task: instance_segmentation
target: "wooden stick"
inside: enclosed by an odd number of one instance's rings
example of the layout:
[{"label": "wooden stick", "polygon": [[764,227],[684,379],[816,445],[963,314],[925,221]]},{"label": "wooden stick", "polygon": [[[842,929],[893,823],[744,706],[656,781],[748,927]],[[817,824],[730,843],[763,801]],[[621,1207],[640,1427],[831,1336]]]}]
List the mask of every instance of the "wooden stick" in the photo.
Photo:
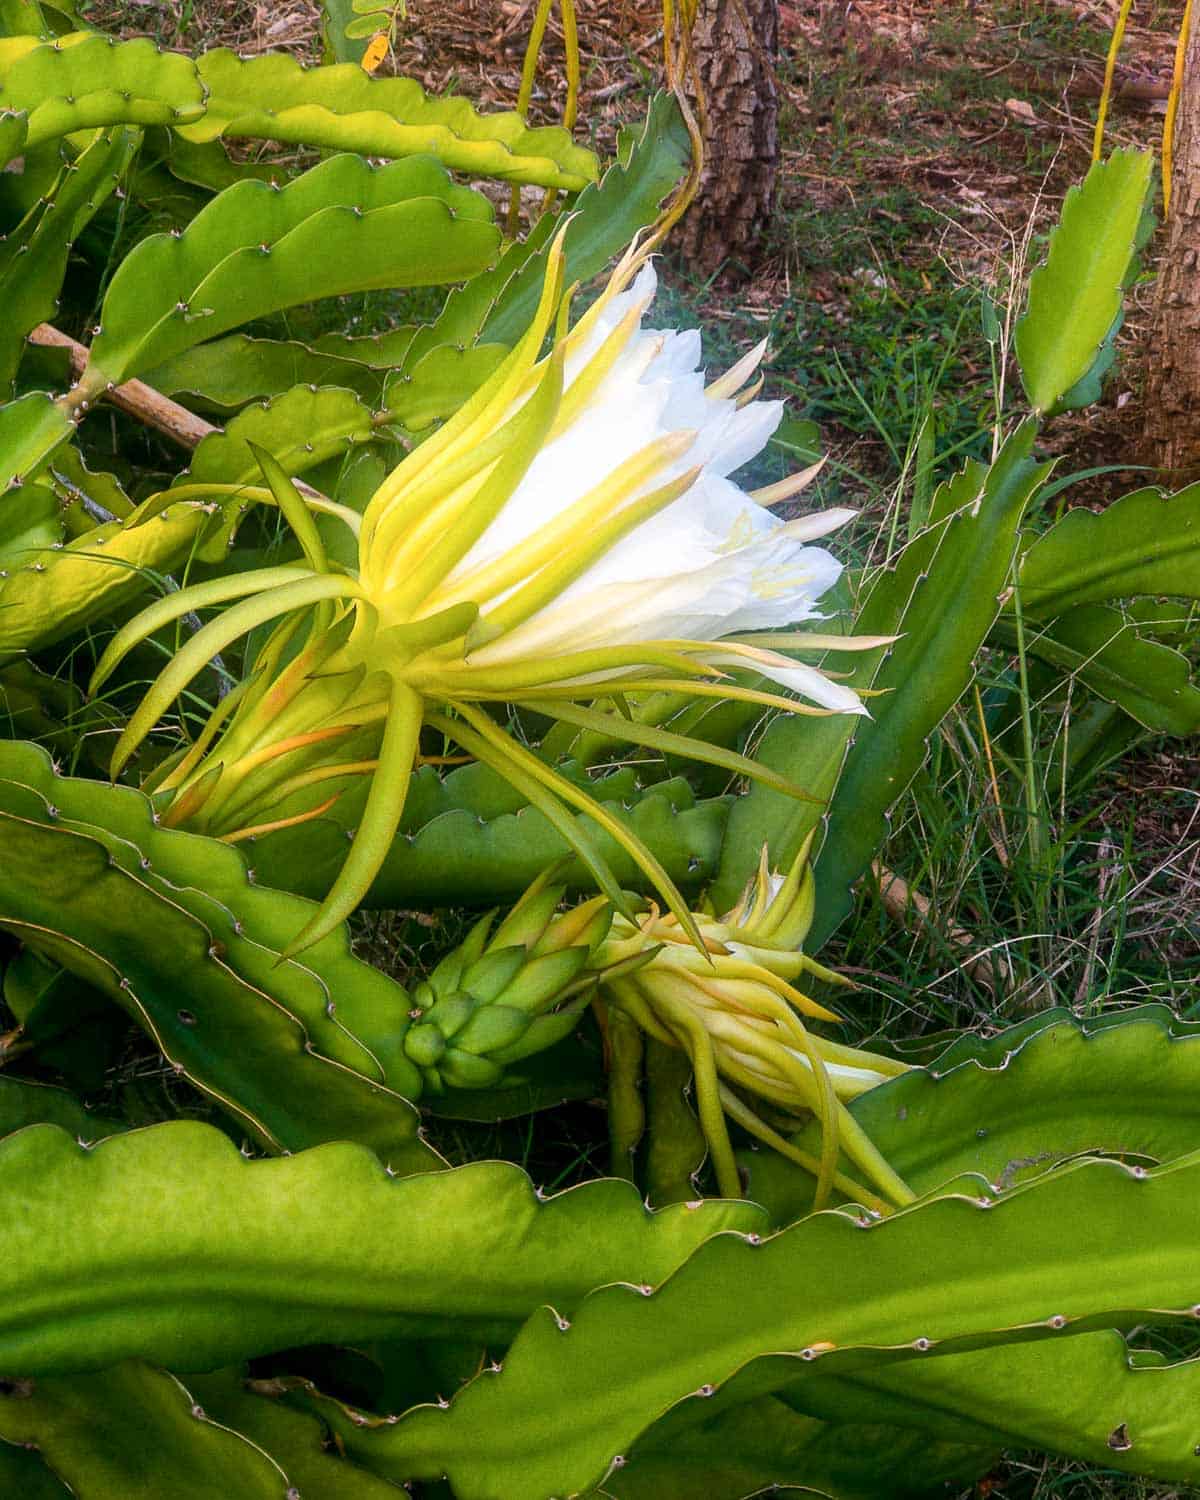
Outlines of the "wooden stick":
[{"label": "wooden stick", "polygon": [[[104,391],[104,397],[148,426],[188,449],[194,449],[203,438],[220,430],[182,406],[170,400],[141,381],[133,380]],[[63,348],[68,352],[73,375],[79,379],[87,365],[88,351],[83,345],[48,324],[42,323],[29,335],[30,341],[38,346]]]},{"label": "wooden stick", "polygon": [[[137,379],[101,391],[103,398],[188,450],[194,450],[204,438],[222,430]],[[29,336],[30,342],[40,346],[61,348],[67,351],[73,375],[78,381],[88,364],[88,348],[50,325],[43,322]],[[311,498],[328,499],[322,493],[298,478],[293,478],[293,483],[301,494]],[[78,410],[83,410],[86,402],[78,400],[73,403]]]},{"label": "wooden stick", "polygon": [[[930,900],[910,887],[903,877],[877,861],[872,864],[872,870],[879,884],[881,898],[888,913],[893,919],[902,924],[915,912],[922,922],[935,927]],[[994,965],[985,954],[964,961],[961,968],[994,993],[999,992],[999,978]],[[964,929],[953,927],[944,935],[958,948],[971,949],[978,946],[975,938]]]}]

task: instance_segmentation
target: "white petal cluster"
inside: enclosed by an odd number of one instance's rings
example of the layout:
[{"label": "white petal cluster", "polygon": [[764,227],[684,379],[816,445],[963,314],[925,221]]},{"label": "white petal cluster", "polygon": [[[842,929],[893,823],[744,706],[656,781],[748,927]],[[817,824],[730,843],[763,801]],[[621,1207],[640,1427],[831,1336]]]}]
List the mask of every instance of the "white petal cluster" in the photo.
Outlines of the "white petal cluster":
[{"label": "white petal cluster", "polygon": [[[451,575],[450,583],[527,542],[622,463],[671,434],[691,436],[686,450],[622,501],[630,506],[668,479],[699,469],[699,475],[685,493],[626,535],[538,613],[471,657],[475,667],[622,643],[674,640],[713,641],[738,632],[776,630],[821,616],[816,604],[841,575],[842,563],[811,541],[844,523],[854,512],[834,509],[785,523],[737,486],[730,476],[763,449],[781,420],[784,405],[776,401],[739,401],[705,388],[699,332],[642,329],[638,327],[572,422],[540,450],[500,514]],[[628,288],[610,300],[566,363],[566,393],[632,308],[646,312],[657,290],[654,267],[646,263]],[[854,693],[807,666],[780,659],[757,668],[776,681],[830,709],[861,713],[863,705]]]}]

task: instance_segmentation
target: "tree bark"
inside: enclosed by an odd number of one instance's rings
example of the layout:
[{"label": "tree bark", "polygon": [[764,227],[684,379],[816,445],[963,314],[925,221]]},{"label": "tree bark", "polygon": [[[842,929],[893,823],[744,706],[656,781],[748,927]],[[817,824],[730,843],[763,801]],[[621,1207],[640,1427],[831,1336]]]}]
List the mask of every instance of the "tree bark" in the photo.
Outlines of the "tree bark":
[{"label": "tree bark", "polygon": [[1174,158],[1167,245],[1158,280],[1153,336],[1150,344],[1146,388],[1144,435],[1147,461],[1165,471],[1164,480],[1174,486],[1200,478],[1200,7],[1194,7],[1186,50],[1184,76],[1174,134]]},{"label": "tree bark", "polygon": [[778,102],[775,67],[778,52],[779,0],[702,0],[693,37],[698,77],[705,101],[705,163],[696,199],[682,225],[681,249],[685,258],[707,276],[724,267],[733,276],[749,271],[761,254],[762,235],[774,205],[779,156],[777,126]]}]

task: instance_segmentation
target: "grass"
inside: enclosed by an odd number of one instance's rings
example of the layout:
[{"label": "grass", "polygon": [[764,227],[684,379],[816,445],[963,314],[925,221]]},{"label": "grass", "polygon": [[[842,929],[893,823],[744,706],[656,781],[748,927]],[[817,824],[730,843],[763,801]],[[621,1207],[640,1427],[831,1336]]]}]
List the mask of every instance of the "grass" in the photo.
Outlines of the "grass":
[{"label": "grass", "polygon": [[[1043,228],[1062,191],[1086,167],[1094,102],[1091,96],[1061,128],[1047,128],[1074,70],[1101,69],[1109,33],[1078,6],[938,6],[916,46],[896,42],[896,27],[854,31],[834,16],[801,23],[781,77],[782,209],[768,233],[764,262],[750,284],[697,283],[673,266],[671,316],[704,320],[715,366],[767,331],[772,343],[769,390],[789,394],[791,412],[816,422],[833,458],[822,480],[821,500],[857,503],[865,513],[856,545],[864,553],[883,522],[902,525],[921,486],[988,450],[995,407],[988,319],[1009,300],[1019,265],[1020,235],[1031,211]],[[1179,830],[1191,828],[1197,802],[1168,742],[1151,743],[1085,785],[1063,775],[1085,695],[1066,700],[1014,681],[1013,664],[998,654],[982,662],[978,704],[987,711],[985,732],[971,694],[936,736],[928,766],[897,818],[885,856],[925,885],[938,919],[900,935],[876,893],[866,892],[837,946],[847,964],[879,975],[885,1011],[904,1011],[900,996],[922,994],[930,1022],[962,1024],[972,1013],[994,1025],[1002,1002],[964,979],[960,955],[944,936],[955,926],[972,931],[979,949],[1005,955],[1009,1009],[1017,1013],[1034,1003],[1186,1002],[1198,972],[1195,874],[1180,864]],[[1117,142],[1154,140],[1156,120],[1116,101],[1110,135]],[[1140,64],[1160,27],[1157,59],[1168,58],[1174,14],[1162,5],[1141,17]],[[1140,806],[1128,791],[1153,777],[1159,767],[1175,788]],[[1088,467],[1087,435],[1068,422],[1062,440],[1084,437],[1065,459],[1072,471]],[[1030,105],[1039,124],[1027,129],[1005,107],[1014,95]],[[1129,487],[1120,477],[1103,476],[1109,495]],[[1069,491],[1071,504],[1097,489]]]},{"label": "grass", "polygon": [[[932,902],[933,922],[918,916],[901,928],[874,889],[864,891],[852,921],[836,940],[840,966],[862,973],[861,991],[872,998],[876,1024],[887,1029],[905,1014],[926,1026],[994,1026],[1047,1006],[1063,1005],[1082,1015],[1154,1000],[1184,1011],[1192,1004],[1200,967],[1200,885],[1188,865],[1187,842],[1200,818],[1200,797],[1184,783],[1161,791],[1152,806],[1128,797],[1131,781],[1149,781],[1156,754],[1152,744],[1087,786],[1060,780],[1064,719],[1062,704],[1017,698],[1018,709],[1029,708],[1034,740],[1028,758],[983,729],[970,693],[939,731],[926,766],[898,810],[883,860],[903,873]],[[984,663],[983,680],[996,673],[996,660]],[[981,976],[972,965],[982,957],[991,971]],[[954,932],[969,935],[968,946],[950,937]]]}]

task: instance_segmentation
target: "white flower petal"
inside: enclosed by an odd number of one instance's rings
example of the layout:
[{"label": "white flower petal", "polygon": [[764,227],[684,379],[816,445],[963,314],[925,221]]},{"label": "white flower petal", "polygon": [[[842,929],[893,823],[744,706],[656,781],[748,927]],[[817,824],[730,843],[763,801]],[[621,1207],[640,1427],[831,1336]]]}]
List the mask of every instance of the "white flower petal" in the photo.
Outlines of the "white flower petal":
[{"label": "white flower petal", "polygon": [[657,332],[657,336],[663,338],[663,344],[654,362],[647,371],[646,379],[676,379],[698,370],[702,356],[702,344],[699,330]]},{"label": "white flower petal", "polygon": [[869,711],[853,689],[832,680],[810,665],[792,662],[782,665],[760,662],[750,662],[743,656],[714,654],[706,658],[716,665],[736,666],[756,671],[770,680],[821,706],[835,711],[869,716]]},{"label": "white flower petal", "polygon": [[724,425],[721,441],[712,461],[715,471],[723,476],[733,473],[761,451],[777,429],[784,413],[784,404],[779,401],[752,402],[739,410],[733,402],[716,404],[732,408]]},{"label": "white flower petal", "polygon": [[538,454],[503,510],[454,572],[463,574],[527,540],[598,484],[617,467],[662,434],[661,412],[669,396],[667,386],[647,389],[628,383],[615,389],[606,401],[590,404],[578,420],[559,437],[545,446]]},{"label": "white flower petal", "polygon": [[856,517],[859,513],[856,509],[832,507],[830,509],[791,519],[784,524],[787,534],[795,540],[809,541],[827,535]]},{"label": "white flower petal", "polygon": [[[634,580],[595,581],[592,574],[602,568],[611,575],[615,550],[533,618],[475,655],[472,660],[480,666],[510,659],[632,642],[677,639],[708,641],[738,632],[786,627],[817,615],[816,600],[838,579],[842,565],[827,552],[770,536],[699,566],[688,566],[688,551],[694,559],[703,552],[685,534],[678,536],[670,557],[678,571],[653,573]],[[796,680],[807,681],[803,669]]]},{"label": "white flower petal", "polygon": [[568,356],[565,373],[566,383],[570,383],[601,346],[607,337],[637,302],[652,302],[657,289],[657,276],[652,262],[648,261],[625,290],[612,298],[600,312],[587,336]]}]

